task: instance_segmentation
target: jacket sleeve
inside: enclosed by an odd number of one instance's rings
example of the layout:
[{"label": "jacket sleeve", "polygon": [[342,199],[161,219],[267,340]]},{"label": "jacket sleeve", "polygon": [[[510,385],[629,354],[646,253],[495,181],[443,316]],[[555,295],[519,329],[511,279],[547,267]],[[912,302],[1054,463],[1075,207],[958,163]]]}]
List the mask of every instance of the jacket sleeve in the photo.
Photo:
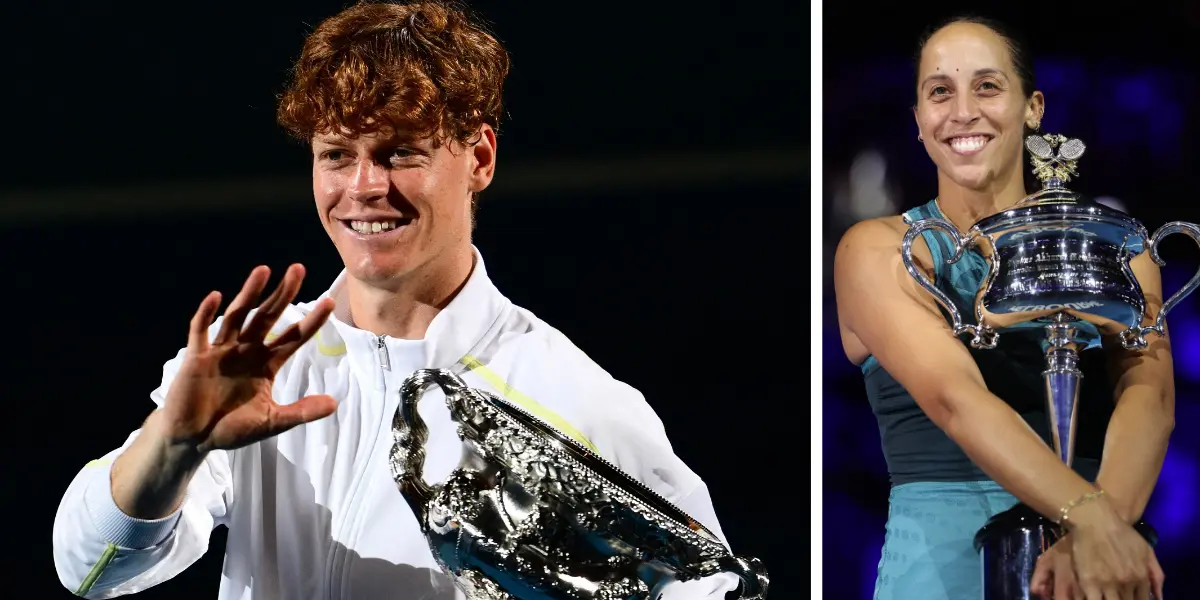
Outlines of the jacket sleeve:
[{"label": "jacket sleeve", "polygon": [[[53,528],[53,557],[59,580],[70,591],[84,598],[109,598],[139,592],[171,578],[192,564],[207,551],[212,528],[228,515],[233,492],[230,457],[224,450],[209,453],[188,486],[186,498],[180,509],[164,519],[148,521],[128,517],[117,507],[112,497],[110,471],[113,461],[137,436],[140,430],[130,435],[125,444],[83,467],[70,484],[57,510]],[[184,357],[181,352],[165,365],[162,385],[150,395],[160,407]]]},{"label": "jacket sleeve", "polygon": [[[725,599],[727,592],[738,590],[739,580],[737,576],[727,573],[720,573],[702,579],[685,582],[677,582],[664,586],[659,600]],[[714,506],[706,485],[703,481],[698,481],[690,493],[674,502],[680,509],[703,524],[729,546],[717,520]]]},{"label": "jacket sleeve", "polygon": [[[602,417],[598,417],[591,428],[592,438],[600,453],[704,526],[728,546],[706,484],[674,451],[661,420],[638,390],[614,379],[605,389],[604,399],[607,409]],[[738,589],[738,577],[728,573],[719,573],[698,580],[668,583],[651,596],[663,600],[725,599],[726,593]]]}]

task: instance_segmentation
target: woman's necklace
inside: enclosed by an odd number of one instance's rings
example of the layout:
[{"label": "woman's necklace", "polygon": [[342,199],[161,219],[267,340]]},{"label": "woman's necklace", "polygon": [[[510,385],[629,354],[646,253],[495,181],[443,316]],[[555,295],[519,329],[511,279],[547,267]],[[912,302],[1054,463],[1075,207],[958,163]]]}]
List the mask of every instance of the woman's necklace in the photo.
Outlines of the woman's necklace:
[{"label": "woman's necklace", "polygon": [[954,227],[956,231],[961,231],[957,225],[953,223],[953,222],[947,214],[942,208],[939,201],[939,197],[935,197],[934,202],[936,208],[941,216]]}]

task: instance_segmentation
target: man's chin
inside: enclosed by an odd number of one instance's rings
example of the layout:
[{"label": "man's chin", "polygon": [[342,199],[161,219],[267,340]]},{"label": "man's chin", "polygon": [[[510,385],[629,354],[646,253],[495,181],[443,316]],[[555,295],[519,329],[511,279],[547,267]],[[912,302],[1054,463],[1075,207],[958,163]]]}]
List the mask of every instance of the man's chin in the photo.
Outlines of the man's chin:
[{"label": "man's chin", "polygon": [[412,269],[411,261],[404,259],[407,257],[398,257],[394,258],[388,257],[392,259],[387,261],[374,260],[369,258],[347,265],[347,274],[357,280],[372,287],[388,289],[404,278]]}]

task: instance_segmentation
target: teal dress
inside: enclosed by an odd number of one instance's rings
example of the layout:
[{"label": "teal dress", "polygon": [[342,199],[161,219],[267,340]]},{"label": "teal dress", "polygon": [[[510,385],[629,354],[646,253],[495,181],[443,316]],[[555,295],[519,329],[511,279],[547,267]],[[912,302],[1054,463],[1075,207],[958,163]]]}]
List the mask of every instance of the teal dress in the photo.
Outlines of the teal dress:
[{"label": "teal dress", "polygon": [[[973,537],[989,518],[1014,506],[1019,501],[988,477],[963,451],[927,417],[907,391],[871,356],[861,366],[871,408],[876,417],[891,482],[887,525],[875,587],[875,600],[961,600],[981,597],[981,564],[972,544]],[[1043,366],[1042,331],[1032,329],[1018,332],[1003,332],[995,350],[971,350],[990,391],[1010,404],[1045,441],[1050,440],[1041,373]],[[1102,356],[1090,349],[1081,355],[1085,373],[1083,396],[1108,396],[1108,403],[1081,398],[1074,469],[1086,478],[1094,479],[1103,442],[1103,431],[1111,412],[1111,390],[1106,390]],[[945,264],[954,251],[948,237],[942,232],[928,231],[922,234],[934,258],[935,284],[952,299],[967,324],[973,323],[975,295],[987,273],[987,264],[979,254],[969,253],[952,265]],[[934,201],[904,213],[908,221],[943,217]]]}]

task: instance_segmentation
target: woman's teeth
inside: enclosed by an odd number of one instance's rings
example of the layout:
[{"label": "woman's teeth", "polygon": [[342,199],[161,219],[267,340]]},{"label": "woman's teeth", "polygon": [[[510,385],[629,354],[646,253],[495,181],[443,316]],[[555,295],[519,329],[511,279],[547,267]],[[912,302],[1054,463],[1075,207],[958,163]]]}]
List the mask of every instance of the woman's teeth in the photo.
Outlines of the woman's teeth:
[{"label": "woman's teeth", "polygon": [[957,137],[950,140],[949,144],[955,152],[962,153],[969,153],[977,151],[983,148],[990,139],[986,136],[971,136],[969,137]]},{"label": "woman's teeth", "polygon": [[393,220],[387,221],[378,221],[374,222],[358,221],[350,221],[350,227],[357,232],[364,234],[370,234],[383,232],[392,230],[398,227],[397,221]]}]

